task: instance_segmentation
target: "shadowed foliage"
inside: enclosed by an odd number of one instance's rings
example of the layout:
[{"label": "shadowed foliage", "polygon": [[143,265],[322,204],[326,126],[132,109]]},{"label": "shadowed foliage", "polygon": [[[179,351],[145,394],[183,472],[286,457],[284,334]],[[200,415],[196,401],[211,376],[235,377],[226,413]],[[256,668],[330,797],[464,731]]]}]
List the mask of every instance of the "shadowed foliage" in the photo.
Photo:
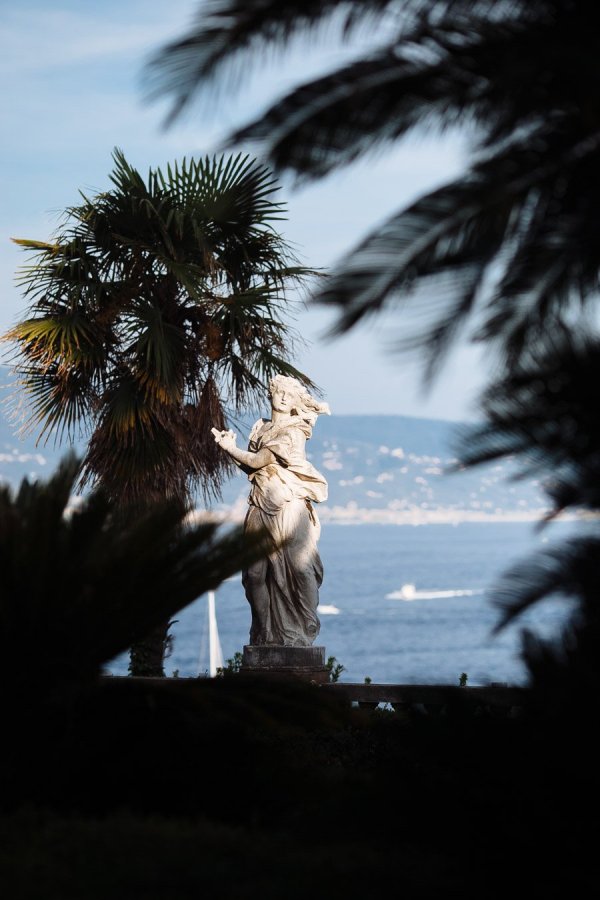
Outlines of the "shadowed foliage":
[{"label": "shadowed foliage", "polygon": [[484,393],[481,404],[486,423],[466,430],[460,450],[461,463],[468,465],[482,464],[510,454],[518,455],[522,464],[522,476],[541,476],[544,488],[553,503],[554,515],[570,505],[592,511],[600,509],[600,425],[597,393],[600,380],[600,342],[594,337],[562,326],[545,337],[543,350],[538,348],[525,353],[520,363]]},{"label": "shadowed foliage", "polygon": [[561,718],[563,725],[575,721],[595,721],[600,680],[600,668],[598,650],[600,646],[600,566],[600,539],[597,526],[591,533],[580,535],[536,554],[511,567],[493,588],[493,597],[501,612],[498,631],[535,604],[553,599],[570,605],[570,616],[560,634],[550,639],[541,637],[530,628],[522,629],[522,654],[528,668],[530,685],[533,689],[531,712],[553,719]]},{"label": "shadowed foliage", "polygon": [[286,288],[303,282],[310,271],[298,265],[289,248],[271,224],[283,217],[283,205],[274,198],[278,187],[266,169],[244,156],[188,160],[151,171],[145,181],[117,149],[111,188],[66,211],[65,222],[52,243],[24,240],[16,241],[33,254],[31,263],[20,272],[30,314],[4,336],[16,345],[16,370],[29,415],[25,427],[60,439],[82,433],[91,437],[83,462],[82,482],[98,483],[120,503],[143,503],[174,497],[185,503],[196,489],[215,494],[230,465],[210,434],[211,427],[225,428],[227,414],[254,406],[263,395],[268,378],[280,371],[308,381],[289,361],[295,335],[284,320]]},{"label": "shadowed foliage", "polygon": [[388,304],[404,303],[410,291],[422,287],[437,298],[432,310],[428,303],[428,324],[403,342],[426,352],[427,373],[432,374],[452,341],[469,320],[478,337],[492,343],[512,362],[529,342],[539,339],[567,305],[588,303],[598,288],[597,232],[600,203],[600,116],[595,99],[600,78],[596,62],[600,48],[597,13],[581,0],[506,0],[432,0],[305,2],[214,0],[202,5],[189,35],[165,48],[150,64],[150,83],[154,90],[172,95],[174,115],[198,93],[210,91],[258,61],[262,49],[287,46],[294,35],[307,35],[317,27],[337,28],[341,41],[359,27],[376,29],[379,46],[333,72],[293,89],[256,120],[233,135],[231,141],[257,141],[277,170],[290,170],[302,179],[316,179],[379,147],[392,144],[416,127],[443,129],[464,125],[471,138],[472,161],[462,176],[420,198],[376,229],[343,259],[319,298],[339,307],[338,332],[346,331],[366,315]]},{"label": "shadowed foliage", "polygon": [[66,459],[49,482],[23,482],[14,496],[7,487],[0,487],[0,630],[4,641],[0,662],[3,690],[16,677],[23,690],[27,684],[36,694],[45,696],[61,685],[83,686],[99,675],[102,666],[184,607],[263,553],[260,541],[243,537],[240,527],[223,534],[216,524],[190,524],[177,501],[164,501],[143,512],[118,511],[103,491],[95,491],[79,504],[69,505],[79,466],[77,459]]},{"label": "shadowed foliage", "polygon": [[600,508],[600,425],[598,417],[597,387],[600,373],[600,344],[595,337],[563,327],[546,337],[544,350],[530,350],[513,370],[484,394],[482,405],[487,421],[464,432],[460,454],[462,462],[472,466],[515,454],[522,462],[521,477],[538,476],[552,504],[547,520],[569,507],[584,511],[589,515],[585,533],[546,550],[510,568],[492,591],[502,613],[499,629],[539,601],[558,595],[569,598],[574,611],[558,642],[542,640],[527,629],[523,635],[523,650],[533,685],[542,688],[541,696],[551,697],[554,712],[582,714],[588,704],[597,702],[600,673],[598,649],[600,645],[600,538],[598,534],[598,512]]},{"label": "shadowed foliage", "polygon": [[[74,460],[45,485],[24,483],[16,497],[0,492],[0,563],[7,576],[0,589],[3,676],[0,686],[6,737],[0,744],[0,878],[11,896],[38,898],[41,878],[47,897],[194,897],[212,885],[225,896],[302,897],[318,882],[333,896],[385,895],[398,880],[398,865],[410,896],[430,897],[453,888],[463,896],[478,896],[493,870],[499,897],[518,884],[556,897],[577,884],[585,894],[596,880],[593,834],[580,815],[582,799],[592,805],[597,797],[597,740],[585,714],[564,726],[525,718],[373,712],[344,708],[326,689],[304,683],[238,676],[220,679],[140,679],[96,678],[100,663],[157,618],[172,614],[197,590],[234,571],[237,533],[230,535],[229,552],[210,539],[212,529],[185,529],[172,505],[116,527],[100,493],[67,516],[65,506],[76,477]],[[128,621],[132,603],[137,621]],[[290,870],[301,872],[290,884]]]}]

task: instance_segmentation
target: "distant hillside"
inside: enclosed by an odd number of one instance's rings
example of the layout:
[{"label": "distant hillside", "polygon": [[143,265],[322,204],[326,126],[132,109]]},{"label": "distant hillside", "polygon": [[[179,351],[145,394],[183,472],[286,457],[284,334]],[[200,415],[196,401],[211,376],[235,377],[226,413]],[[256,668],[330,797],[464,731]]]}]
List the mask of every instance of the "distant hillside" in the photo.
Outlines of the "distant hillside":
[{"label": "distant hillside", "polygon": [[[535,518],[546,504],[536,482],[510,482],[515,467],[510,461],[452,475],[445,472],[455,458],[455,446],[460,426],[443,421],[400,416],[333,416],[319,418],[307,450],[310,460],[328,478],[330,499],[318,508],[321,521],[412,523],[447,521]],[[19,439],[4,413],[0,411],[0,480],[16,486],[23,477],[48,477],[68,447],[58,447],[52,442],[36,447],[34,438]],[[244,475],[238,473],[224,488],[222,502],[214,505],[217,511],[234,511],[238,518],[244,514],[249,483]],[[245,446],[248,430],[241,428],[239,446]],[[81,444],[74,449],[82,451]]]},{"label": "distant hillside", "polygon": [[[418,524],[422,522],[537,518],[546,504],[536,481],[512,482],[515,467],[511,460],[449,475],[448,470],[456,460],[456,445],[462,426],[444,421],[400,416],[320,416],[307,449],[309,460],[328,478],[329,500],[318,508],[321,521],[404,523]],[[247,478],[239,474],[225,487],[223,507],[234,505],[239,516],[243,513],[248,489]]]},{"label": "distant hillside", "polygon": [[[30,479],[47,478],[58,464],[59,460],[69,449],[69,445],[56,446],[52,437],[46,445],[42,442],[36,447],[35,437],[20,438],[17,433],[18,428],[10,423],[3,412],[0,412],[0,482],[8,483],[16,487],[25,476]],[[83,447],[75,445],[73,449],[81,453]]]},{"label": "distant hillside", "polygon": [[[58,464],[59,460],[69,449],[68,444],[57,448],[53,437],[47,442],[42,441],[36,446],[35,435],[23,438],[18,435],[20,423],[11,421],[8,414],[7,401],[13,393],[10,372],[6,366],[0,366],[0,482],[8,483],[14,487],[18,485],[23,478],[47,478]],[[73,447],[77,452],[82,453],[82,445]]]}]

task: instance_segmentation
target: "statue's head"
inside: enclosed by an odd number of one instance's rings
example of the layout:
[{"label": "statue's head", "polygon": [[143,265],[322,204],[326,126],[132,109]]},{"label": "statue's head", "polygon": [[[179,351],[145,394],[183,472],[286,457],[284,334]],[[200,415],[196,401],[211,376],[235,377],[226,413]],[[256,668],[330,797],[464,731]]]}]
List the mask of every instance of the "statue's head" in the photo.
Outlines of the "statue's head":
[{"label": "statue's head", "polygon": [[275,391],[283,391],[290,399],[290,413],[299,416],[312,426],[320,414],[330,414],[328,403],[321,403],[314,399],[298,379],[279,374],[272,378],[269,384],[269,393],[272,399]]}]

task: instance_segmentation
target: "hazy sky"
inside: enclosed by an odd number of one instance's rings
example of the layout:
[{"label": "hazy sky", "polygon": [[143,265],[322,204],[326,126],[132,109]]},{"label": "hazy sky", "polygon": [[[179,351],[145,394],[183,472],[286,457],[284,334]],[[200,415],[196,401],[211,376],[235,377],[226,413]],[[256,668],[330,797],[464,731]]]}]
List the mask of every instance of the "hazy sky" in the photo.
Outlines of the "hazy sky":
[{"label": "hazy sky", "polygon": [[[47,239],[57,226],[59,211],[78,201],[78,189],[90,192],[107,188],[113,147],[120,146],[130,162],[143,170],[175,158],[213,152],[219,137],[294,82],[329,67],[341,58],[337,44],[323,41],[311,56],[303,46],[286,64],[276,58],[236,102],[219,102],[218,109],[197,108],[167,132],[160,127],[166,107],[143,103],[142,67],[150,52],[184,31],[198,4],[192,0],[59,0],[20,0],[19,4],[0,0],[3,25],[0,41],[2,152],[0,171],[0,330],[5,331],[22,313],[24,305],[14,281],[15,269],[26,260],[9,237]],[[402,333],[403,320],[398,314],[355,330],[351,335],[332,342],[320,339],[333,317],[323,310],[299,311],[296,326],[311,343],[308,349],[300,352],[296,362],[322,387],[334,413],[395,413],[456,419],[472,415],[473,398],[484,377],[479,352],[467,347],[458,348],[442,373],[434,390],[424,397],[415,365],[390,352],[387,344]],[[413,140],[393,152],[366,160],[316,185],[295,192],[286,183],[281,196],[288,203],[289,219],[280,229],[308,266],[329,268],[374,225],[427,189],[448,179],[464,165],[460,140],[451,138]]]}]

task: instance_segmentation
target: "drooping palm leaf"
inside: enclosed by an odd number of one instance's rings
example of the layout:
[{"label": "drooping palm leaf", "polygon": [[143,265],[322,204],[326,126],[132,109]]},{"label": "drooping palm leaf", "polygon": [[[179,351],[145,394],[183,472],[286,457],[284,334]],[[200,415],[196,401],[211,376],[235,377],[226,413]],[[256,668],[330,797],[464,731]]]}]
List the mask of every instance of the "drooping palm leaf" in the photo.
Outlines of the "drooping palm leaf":
[{"label": "drooping palm leaf", "polygon": [[505,98],[512,101],[511,110],[523,129],[544,121],[542,111],[550,96],[556,101],[561,94],[551,94],[546,82],[563,83],[573,61],[559,52],[555,23],[541,12],[535,22],[539,51],[534,62],[541,71],[524,99],[520,90],[527,53],[531,54],[532,17],[522,10],[499,21],[473,11],[469,17],[448,10],[446,17],[423,16],[410,31],[403,29],[383,48],[293,90],[256,121],[235,132],[230,141],[262,141],[274,166],[280,170],[288,168],[304,178],[320,177],[381,145],[400,139],[417,125],[438,130],[463,123],[475,123],[481,128],[474,132],[474,146],[488,148],[514,136],[514,119],[509,122],[502,105]]},{"label": "drooping palm leaf", "polygon": [[521,629],[522,654],[529,671],[529,680],[537,713],[555,719],[559,717],[563,723],[584,719],[595,706],[600,684],[600,670],[598,648],[600,644],[600,608],[598,601],[600,586],[600,538],[596,529],[556,544],[511,567],[489,593],[502,614],[495,631],[517,622],[523,614],[542,601],[563,604],[562,620],[565,612],[571,612],[560,632],[542,636],[530,626]]},{"label": "drooping palm leaf", "polygon": [[12,399],[15,418],[20,418],[21,403],[27,406],[28,416],[21,428],[21,433],[26,434],[35,428],[39,433],[39,439],[48,440],[51,432],[59,441],[66,437],[80,436],[88,431],[90,419],[94,416],[89,379],[78,369],[54,364],[42,369],[31,367],[22,369],[23,385],[23,393]]},{"label": "drooping palm leaf", "polygon": [[599,560],[600,539],[597,534],[586,534],[551,547],[515,565],[504,574],[491,591],[491,596],[501,613],[501,617],[496,627],[497,632],[527,610],[544,599],[560,595],[571,598],[572,602],[585,604],[589,602],[596,605],[600,583],[600,569]]},{"label": "drooping palm leaf", "polygon": [[589,230],[594,228],[597,214],[591,203],[579,204],[578,216],[543,222],[544,235],[535,233],[531,218],[569,173],[575,178],[597,158],[596,141],[585,141],[573,149],[541,128],[532,146],[532,134],[474,165],[467,175],[422,197],[375,231],[344,259],[318,299],[342,308],[335,330],[343,333],[363,317],[419,287],[433,305],[439,295],[438,321],[426,322],[418,341],[428,350],[431,362],[439,361],[440,338],[448,338],[472,310],[479,309],[479,339],[499,341],[500,349],[510,358],[517,358],[528,338],[567,305],[575,294],[584,302],[594,299],[598,284],[598,266],[593,257],[582,259],[582,249],[589,240]]},{"label": "drooping palm leaf", "polygon": [[600,420],[598,416],[597,386],[600,381],[600,344],[597,339],[571,333],[569,329],[557,323],[557,333],[544,336],[543,349],[535,347],[529,351],[525,360],[484,394],[482,405],[486,418],[485,424],[471,428],[465,434],[460,454],[463,464],[476,465],[514,454],[518,455],[525,474],[540,478],[555,507],[555,514],[569,505],[594,511],[600,509]]},{"label": "drooping palm leaf", "polygon": [[[293,0],[283,3],[276,0],[208,0],[200,8],[188,35],[174,42],[154,57],[149,66],[149,75],[153,94],[172,93],[176,97],[170,118],[177,116],[192,97],[198,88],[227,68],[239,78],[243,65],[251,54],[257,56],[270,44],[284,44],[293,36],[331,21],[332,16],[339,14],[339,29],[348,33],[355,24],[373,19],[377,14],[394,5],[393,0],[373,0],[369,4],[359,0]],[[413,6],[423,5],[414,1]]]}]

